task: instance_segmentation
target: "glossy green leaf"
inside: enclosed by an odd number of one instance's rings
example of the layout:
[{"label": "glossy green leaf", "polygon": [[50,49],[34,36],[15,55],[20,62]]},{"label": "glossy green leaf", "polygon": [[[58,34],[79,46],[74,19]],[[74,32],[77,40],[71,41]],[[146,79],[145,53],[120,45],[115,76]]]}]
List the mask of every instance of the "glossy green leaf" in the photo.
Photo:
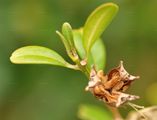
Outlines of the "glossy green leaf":
[{"label": "glossy green leaf", "polygon": [[69,44],[71,47],[72,49],[74,46],[73,35],[72,28],[70,24],[66,22],[66,23],[63,24],[62,28],[62,32],[65,38],[66,39],[68,39],[66,40],[70,43]]},{"label": "glossy green leaf", "polygon": [[70,58],[71,54],[71,48],[67,39],[58,31],[56,31],[56,33],[60,38],[62,40],[62,44],[63,43],[67,53],[69,56]]},{"label": "glossy green leaf", "polygon": [[[101,70],[104,69],[106,61],[106,50],[102,40],[100,39],[98,39],[94,44],[90,52],[87,64],[90,69],[92,65],[95,65],[97,70]],[[80,30],[74,30],[74,41],[76,49],[78,53],[82,60],[83,59],[85,58],[85,51],[83,45],[83,41],[82,37],[83,29],[78,29]]]},{"label": "glossy green leaf", "polygon": [[88,56],[88,52],[89,53],[91,48],[94,43],[101,35],[108,25],[112,20],[116,14],[118,10],[118,6],[116,4],[112,3],[106,3],[108,4],[104,4],[95,9],[88,18],[84,26],[83,36],[84,44],[85,49]]},{"label": "glossy green leaf", "polygon": [[55,32],[59,35],[59,36],[63,43],[66,49],[66,51],[68,55],[72,60],[73,62],[74,60],[74,62],[78,60],[78,56],[76,52],[75,45],[74,47],[73,33],[72,28],[69,23],[68,24],[67,22],[63,24],[62,29],[62,33],[61,33],[58,31]]},{"label": "glossy green leaf", "polygon": [[80,106],[78,114],[78,117],[82,120],[113,120],[113,118],[112,118],[110,113],[106,110],[96,106],[92,105],[84,105]]},{"label": "glossy green leaf", "polygon": [[102,40],[99,38],[94,44],[92,48],[91,47],[91,52],[92,58],[94,62],[96,65],[97,66],[95,66],[97,70],[103,70],[105,66],[106,62],[106,49],[104,44]]},{"label": "glossy green leaf", "polygon": [[10,58],[10,59],[12,63],[21,64],[48,64],[62,66],[70,68],[72,68],[72,65],[66,62],[59,54],[52,50],[44,47],[38,46],[25,46],[27,47],[23,47],[18,49],[13,52]]},{"label": "glossy green leaf", "polygon": [[73,31],[74,39],[75,49],[76,47],[77,52],[82,60],[83,59],[85,58],[85,50],[83,46],[82,34],[83,30],[82,28],[80,29],[78,29]]}]

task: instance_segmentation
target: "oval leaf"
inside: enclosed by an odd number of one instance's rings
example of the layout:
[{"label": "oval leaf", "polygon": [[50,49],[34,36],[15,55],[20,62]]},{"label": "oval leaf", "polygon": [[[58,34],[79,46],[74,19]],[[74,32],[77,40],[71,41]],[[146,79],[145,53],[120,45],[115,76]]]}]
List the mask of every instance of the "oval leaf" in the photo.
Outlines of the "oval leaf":
[{"label": "oval leaf", "polygon": [[106,49],[104,44],[102,40],[99,38],[94,44],[92,48],[91,47],[91,52],[94,63],[98,65],[95,66],[96,70],[103,70],[105,66],[106,62]]},{"label": "oval leaf", "polygon": [[78,114],[78,117],[82,120],[113,120],[113,118],[112,118],[110,113],[104,109],[101,108],[93,105],[84,105],[80,106]]},{"label": "oval leaf", "polygon": [[85,24],[83,34],[84,46],[87,54],[87,56],[92,46],[96,40],[100,37],[102,33],[106,28],[116,14],[118,10],[118,6],[116,4],[112,3],[106,3],[108,4],[104,4],[95,9],[88,18]]},{"label": "oval leaf", "polygon": [[[101,70],[104,69],[106,60],[106,50],[102,40],[100,39],[98,39],[94,44],[90,52],[87,65],[89,66],[87,67],[91,68],[92,65],[96,65],[95,66],[97,70]],[[78,29],[80,30],[74,30],[74,41],[76,49],[78,53],[82,60],[83,59],[85,58],[85,51],[83,46],[83,42],[82,35],[83,29]]]},{"label": "oval leaf", "polygon": [[83,46],[82,34],[83,30],[81,27],[81,29],[73,30],[74,40],[75,47],[81,59],[84,59],[85,57],[85,50]]},{"label": "oval leaf", "polygon": [[12,63],[21,64],[46,64],[57,65],[67,67],[71,66],[66,62],[59,54],[52,50],[44,47],[38,46],[25,46],[27,47],[23,47],[18,49],[13,52],[10,58],[10,59]]},{"label": "oval leaf", "polygon": [[66,38],[69,43],[71,48],[75,47],[74,46],[73,36],[72,29],[71,25],[69,23],[65,22],[62,27],[62,32],[65,38],[65,40]]}]

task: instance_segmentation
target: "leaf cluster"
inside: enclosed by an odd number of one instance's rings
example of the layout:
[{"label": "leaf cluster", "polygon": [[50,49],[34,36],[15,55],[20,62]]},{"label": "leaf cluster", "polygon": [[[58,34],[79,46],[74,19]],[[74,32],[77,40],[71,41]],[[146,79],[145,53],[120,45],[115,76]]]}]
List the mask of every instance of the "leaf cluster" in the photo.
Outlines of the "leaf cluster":
[{"label": "leaf cluster", "polygon": [[118,6],[116,4],[112,3],[108,3],[100,6],[93,11],[89,16],[86,21],[84,26],[79,29],[72,29],[71,25],[70,24],[66,22],[62,25],[62,29],[61,32],[57,31],[56,32],[62,41],[65,47],[67,54],[72,61],[74,63],[72,64],[68,62],[60,55],[55,51],[45,47],[39,46],[26,46],[18,49],[13,52],[10,58],[10,59],[12,63],[21,64],[44,64],[55,65],[65,67],[76,70],[79,70],[86,74],[88,78],[89,76],[89,71],[91,70],[91,66],[95,66],[97,70],[104,69],[105,65],[106,56],[105,47],[101,39],[101,35],[108,25],[112,20],[116,14],[118,10]]}]

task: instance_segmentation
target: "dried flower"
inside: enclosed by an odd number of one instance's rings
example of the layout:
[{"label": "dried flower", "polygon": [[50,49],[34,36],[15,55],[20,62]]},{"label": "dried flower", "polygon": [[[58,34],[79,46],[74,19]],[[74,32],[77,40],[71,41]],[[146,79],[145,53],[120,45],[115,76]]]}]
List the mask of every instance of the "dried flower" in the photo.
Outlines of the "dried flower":
[{"label": "dried flower", "polygon": [[110,74],[105,75],[103,71],[101,70],[97,72],[94,67],[92,69],[90,73],[90,80],[88,84],[88,85],[85,90],[88,91],[89,91],[97,98],[114,107],[118,107],[124,103],[128,101],[131,101],[139,98],[139,96],[132,95],[124,93],[129,87],[134,80],[139,78],[139,76],[135,76],[131,75],[125,70],[123,66],[123,62],[121,61],[119,66],[116,68],[112,69],[109,73]]}]

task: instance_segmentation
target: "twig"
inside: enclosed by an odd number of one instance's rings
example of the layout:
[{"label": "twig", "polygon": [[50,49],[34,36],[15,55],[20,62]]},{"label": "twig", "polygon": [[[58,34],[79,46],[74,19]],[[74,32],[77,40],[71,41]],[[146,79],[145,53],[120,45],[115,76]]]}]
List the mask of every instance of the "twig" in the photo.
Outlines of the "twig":
[{"label": "twig", "polygon": [[111,111],[113,115],[114,119],[115,120],[123,120],[123,119],[118,110],[118,108],[112,107],[108,105],[107,106]]}]

